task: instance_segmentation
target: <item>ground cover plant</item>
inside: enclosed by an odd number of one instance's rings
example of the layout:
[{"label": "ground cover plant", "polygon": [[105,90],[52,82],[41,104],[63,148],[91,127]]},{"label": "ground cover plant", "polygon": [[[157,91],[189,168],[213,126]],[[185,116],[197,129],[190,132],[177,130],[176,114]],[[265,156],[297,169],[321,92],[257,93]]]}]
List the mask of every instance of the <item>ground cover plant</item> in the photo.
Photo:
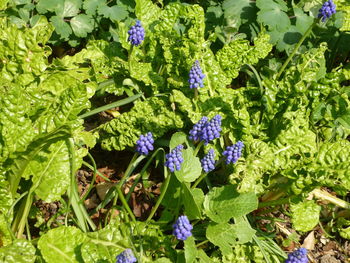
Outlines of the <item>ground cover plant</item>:
[{"label": "ground cover plant", "polygon": [[309,0],[295,1],[269,0],[178,1],[124,0],[113,1],[47,0],[7,0],[0,3],[0,188],[0,262],[160,262],[348,262],[350,258],[350,80],[350,2],[346,0],[328,1]]}]

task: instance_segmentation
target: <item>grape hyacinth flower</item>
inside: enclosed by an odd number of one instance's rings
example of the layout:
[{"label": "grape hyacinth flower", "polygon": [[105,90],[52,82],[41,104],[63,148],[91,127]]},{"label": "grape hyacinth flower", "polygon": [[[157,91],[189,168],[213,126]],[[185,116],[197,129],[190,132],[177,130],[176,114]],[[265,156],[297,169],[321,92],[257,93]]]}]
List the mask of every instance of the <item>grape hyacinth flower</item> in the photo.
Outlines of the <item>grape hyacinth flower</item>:
[{"label": "grape hyacinth flower", "polygon": [[183,160],[182,153],[183,145],[179,145],[173,149],[169,154],[166,154],[166,159],[165,166],[168,167],[171,172],[177,171],[181,169],[181,163],[183,163],[184,159]]},{"label": "grape hyacinth flower", "polygon": [[195,141],[200,140],[202,131],[203,128],[208,121],[208,118],[204,116],[205,117],[202,117],[200,121],[199,121],[193,126],[192,130],[190,130],[189,134],[190,134],[189,138]]},{"label": "grape hyacinth flower", "polygon": [[329,0],[324,3],[319,11],[318,18],[322,18],[322,22],[323,22],[328,18],[329,18],[334,14],[336,13],[336,6],[333,2],[332,0]]},{"label": "grape hyacinth flower", "polygon": [[212,149],[210,149],[208,153],[201,161],[201,165],[204,171],[207,173],[215,169],[215,162],[214,158],[215,158],[214,150]]},{"label": "grape hyacinth flower", "polygon": [[200,136],[200,140],[201,140],[205,142],[205,145],[216,138],[218,138],[220,137],[221,125],[221,121],[222,117],[219,115],[215,115],[210,121],[206,123],[202,129],[201,135]]},{"label": "grape hyacinth flower", "polygon": [[307,253],[307,249],[303,248],[301,248],[289,254],[287,259],[286,259],[285,263],[306,263],[308,262]]},{"label": "grape hyacinth flower", "polygon": [[242,151],[242,150],[244,146],[243,142],[239,141],[237,143],[231,146],[228,146],[226,149],[223,153],[224,156],[226,156],[226,164],[232,163],[236,163],[239,158],[241,157]]},{"label": "grape hyacinth flower", "polygon": [[173,225],[173,235],[179,240],[185,240],[192,235],[191,231],[193,228],[188,219],[187,216],[183,215],[184,216],[180,216]]},{"label": "grape hyacinth flower", "polygon": [[130,28],[128,32],[129,35],[128,40],[132,45],[137,46],[141,44],[144,39],[145,35],[145,33],[144,29],[141,24],[141,21],[137,20],[135,25]]},{"label": "grape hyacinth flower", "polygon": [[125,250],[121,253],[118,255],[116,259],[117,259],[116,263],[133,263],[137,261],[137,260],[134,255],[131,249],[127,249]]},{"label": "grape hyacinth flower", "polygon": [[189,79],[188,81],[190,85],[191,90],[193,88],[195,88],[204,87],[203,80],[205,76],[203,73],[198,60],[196,60],[193,65],[191,69],[190,68]]},{"label": "grape hyacinth flower", "polygon": [[153,146],[154,141],[153,136],[151,132],[146,133],[148,134],[142,135],[141,135],[139,139],[136,143],[136,151],[141,155],[146,155],[155,148]]}]

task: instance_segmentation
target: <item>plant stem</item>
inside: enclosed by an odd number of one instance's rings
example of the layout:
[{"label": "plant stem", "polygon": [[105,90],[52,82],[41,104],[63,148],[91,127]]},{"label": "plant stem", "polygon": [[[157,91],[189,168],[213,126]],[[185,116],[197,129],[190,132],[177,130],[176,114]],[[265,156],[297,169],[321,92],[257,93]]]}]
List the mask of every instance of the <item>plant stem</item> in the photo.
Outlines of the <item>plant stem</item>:
[{"label": "plant stem", "polygon": [[119,197],[123,205],[130,217],[132,221],[136,224],[136,219],[127,202],[120,188],[118,186],[116,189]]},{"label": "plant stem", "polygon": [[202,173],[201,175],[195,182],[192,186],[191,188],[193,189],[206,177],[208,173]]},{"label": "plant stem", "polygon": [[276,200],[261,202],[259,203],[258,208],[262,208],[271,206],[275,206],[289,203],[290,199],[290,197],[286,198]]},{"label": "plant stem", "polygon": [[319,199],[327,201],[332,203],[336,205],[345,209],[350,209],[350,203],[347,202],[338,198],[323,190],[319,189],[314,189],[310,194],[310,195]]},{"label": "plant stem", "polygon": [[110,79],[109,79],[98,84],[98,86],[95,91],[98,91],[104,88],[105,87],[106,87],[115,83],[113,78],[112,78]]},{"label": "plant stem", "polygon": [[209,242],[209,240],[205,240],[197,244],[196,245],[197,248]]},{"label": "plant stem", "polygon": [[313,22],[304,34],[303,36],[296,45],[292,52],[282,66],[278,72],[275,79],[278,80],[291,60],[294,56],[296,52],[297,52],[301,45],[308,36],[312,31],[312,30],[316,23],[316,22],[317,21]]},{"label": "plant stem", "polygon": [[158,208],[162,201],[164,197],[170,182],[171,174],[168,175],[168,172],[166,167],[164,165],[164,177],[166,178],[165,181],[162,186],[161,193],[155,205],[152,209],[150,214],[146,220],[146,224],[150,223],[149,222],[153,217]]},{"label": "plant stem", "polygon": [[194,100],[197,101],[198,99],[198,89],[196,88],[194,88]]},{"label": "plant stem", "polygon": [[197,156],[198,153],[201,147],[203,146],[204,142],[205,141],[200,141],[196,147],[196,148],[193,154],[195,155],[193,156]]},{"label": "plant stem", "polygon": [[83,119],[91,116],[104,111],[130,103],[136,100],[142,96],[143,94],[140,93],[135,95],[112,103],[102,106],[90,111],[78,116],[79,118]]}]

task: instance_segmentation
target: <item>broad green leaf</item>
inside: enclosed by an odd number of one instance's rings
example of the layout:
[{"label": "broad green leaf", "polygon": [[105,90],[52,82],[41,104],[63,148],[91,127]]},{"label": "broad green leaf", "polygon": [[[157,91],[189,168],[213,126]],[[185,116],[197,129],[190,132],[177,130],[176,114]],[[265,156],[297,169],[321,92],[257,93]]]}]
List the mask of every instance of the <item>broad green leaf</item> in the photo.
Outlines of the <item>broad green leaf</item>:
[{"label": "broad green leaf", "polygon": [[308,15],[304,13],[302,9],[297,7],[293,7],[293,10],[296,17],[296,27],[301,34],[304,34],[311,24],[312,24],[314,19]]},{"label": "broad green leaf", "polygon": [[337,220],[336,224],[336,228],[342,238],[350,240],[350,221],[342,217],[341,217]]},{"label": "broad green leaf", "polygon": [[202,209],[204,198],[204,194],[202,190],[198,188],[192,189],[185,183],[182,183],[183,195],[184,198],[183,201],[185,208],[185,212],[189,219],[191,220],[196,219],[200,219],[202,216]]},{"label": "broad green leaf", "polygon": [[105,3],[105,0],[86,0],[84,1],[83,2],[83,8],[84,8],[87,15],[94,15],[96,12],[98,8],[101,4]]},{"label": "broad green leaf", "polygon": [[252,46],[248,40],[239,39],[231,42],[225,45],[222,49],[217,52],[216,57],[221,67],[224,71],[228,77],[233,78],[237,77],[241,67],[246,64],[250,64],[252,65],[256,64],[259,60],[264,58],[268,55],[272,48],[272,46],[269,42],[270,38],[268,34],[262,33],[258,37],[254,39],[254,46]]},{"label": "broad green leaf", "polygon": [[180,182],[189,182],[187,183],[193,182],[201,175],[202,169],[201,164],[199,158],[194,156],[194,152],[191,148],[187,148],[187,149],[182,150],[182,154],[184,161],[181,165],[181,169],[179,171],[175,171],[176,176]]},{"label": "broad green leaf", "polygon": [[213,223],[209,224],[209,225],[206,231],[206,236],[210,242],[211,242],[215,245],[220,247],[221,252],[225,255],[230,254],[232,250],[232,246],[236,244],[243,244],[247,242],[251,241],[256,231],[252,229],[248,223],[244,221],[241,221],[235,224],[223,223],[217,224]]},{"label": "broad green leaf", "polygon": [[268,26],[270,30],[276,30],[281,32],[286,29],[289,28],[290,24],[291,24],[288,16],[285,12],[289,9],[288,8],[285,2],[281,0],[257,0],[256,2],[257,6],[260,10],[258,13],[257,21],[261,23],[263,23]]},{"label": "broad green leaf", "polygon": [[164,257],[160,258],[158,258],[158,259],[153,262],[155,263],[169,263],[173,262],[169,259]]},{"label": "broad green leaf", "polygon": [[85,263],[104,262],[115,262],[116,256],[122,252],[130,246],[128,240],[124,238],[121,232],[118,227],[114,224],[109,224],[106,228],[102,229],[97,232],[88,233],[89,240],[88,240],[82,244],[81,249],[82,257]]},{"label": "broad green leaf", "polygon": [[17,153],[16,157],[8,164],[8,175],[10,186],[11,193],[14,195],[17,191],[18,185],[22,176],[28,175],[26,171],[31,161],[34,160],[35,156],[43,150],[48,148],[52,144],[60,141],[65,140],[70,137],[71,132],[69,128],[65,126],[60,127],[51,132],[43,135],[37,136],[28,146],[25,152]]},{"label": "broad green leaf", "polygon": [[47,263],[60,263],[63,261],[68,263],[83,262],[80,249],[83,243],[88,240],[88,237],[78,229],[74,227],[68,227],[62,226],[57,228],[49,230],[48,232],[41,236],[38,242],[38,247],[40,250],[41,254]]},{"label": "broad green leaf", "polygon": [[32,263],[34,262],[36,257],[35,254],[35,249],[33,245],[28,241],[24,239],[18,239],[13,242],[13,243],[9,245],[4,247],[0,247],[0,261],[6,263]]},{"label": "broad green leaf", "polygon": [[48,12],[54,12],[59,9],[62,9],[64,4],[64,0],[39,0],[37,4],[36,3],[36,8],[37,10],[40,14],[44,14]]},{"label": "broad green leaf", "polygon": [[147,27],[154,21],[155,21],[160,17],[161,13],[160,8],[150,0],[135,0],[136,5],[135,8],[135,14],[137,19],[141,21],[144,26]]},{"label": "broad green leaf", "polygon": [[103,148],[107,150],[113,150],[111,149],[120,150],[125,149],[125,147],[134,147],[134,146],[140,135],[151,131],[156,139],[161,136],[166,132],[183,126],[183,122],[179,116],[168,108],[168,101],[158,97],[153,97],[145,101],[137,101],[132,109],[128,112],[121,114],[119,118],[114,119],[107,123],[102,125],[99,127],[100,135],[99,139]]},{"label": "broad green leaf", "polygon": [[212,262],[210,258],[208,256],[204,251],[205,250],[200,249],[199,251],[198,249],[198,253],[197,256],[199,260],[200,263],[208,263]]},{"label": "broad green leaf", "polygon": [[50,37],[53,30],[52,25],[47,22],[46,18],[42,16],[32,28],[23,27],[19,28],[15,25],[11,23],[5,18],[0,18],[0,34],[2,37],[0,41],[0,60],[3,62],[0,70],[0,85],[14,86],[10,83],[16,82],[16,85],[27,85],[32,82],[42,74],[48,66],[47,58],[51,53],[51,49],[45,45]]},{"label": "broad green leaf", "polygon": [[32,182],[36,186],[35,193],[39,198],[47,202],[52,202],[60,199],[61,195],[65,193],[68,188],[70,180],[70,161],[68,147],[65,141],[61,141],[52,144],[44,151],[40,151],[29,163],[26,173],[33,175]]},{"label": "broad green leaf", "polygon": [[291,220],[294,229],[297,231],[307,232],[312,230],[319,222],[319,218],[321,209],[321,206],[317,205],[314,200],[308,200],[310,201],[305,201],[295,204],[291,204],[290,208],[292,213]]},{"label": "broad green leaf", "polygon": [[197,250],[195,242],[193,236],[189,236],[184,242],[184,251],[185,255],[186,263],[190,263],[194,262],[197,256]]},{"label": "broad green leaf", "polygon": [[55,28],[56,32],[64,39],[68,39],[68,38],[72,32],[72,30],[70,26],[67,22],[65,22],[63,18],[59,16],[52,16],[50,19],[52,23]]},{"label": "broad green leaf", "polygon": [[342,26],[340,29],[342,31],[350,31],[350,10],[349,1],[347,0],[335,0],[334,2],[336,5],[337,12],[341,11],[345,14],[344,15]]},{"label": "broad green leaf", "polygon": [[83,0],[64,0],[64,4],[57,7],[56,10],[56,15],[62,17],[71,17],[76,16],[79,12],[81,7],[82,1]]},{"label": "broad green leaf", "polygon": [[89,33],[93,31],[92,30],[94,29],[93,21],[91,17],[87,15],[81,14],[79,14],[71,19],[70,23],[72,28],[75,35],[79,37],[86,37],[88,32]]},{"label": "broad green leaf", "polygon": [[[12,243],[11,228],[12,215],[11,218],[8,217],[6,212],[0,211],[0,248],[4,246],[7,246],[11,244]],[[0,194],[0,201],[2,197],[0,192]],[[1,200],[0,207],[1,209],[2,202]],[[1,188],[0,190],[1,192]]]},{"label": "broad green leaf", "polygon": [[7,7],[8,1],[10,0],[2,0],[0,3],[0,10],[5,10]]},{"label": "broad green leaf", "polygon": [[181,132],[177,132],[173,134],[170,140],[169,146],[170,150],[171,150],[178,146],[178,145],[186,143],[188,145],[187,135],[185,133]]},{"label": "broad green leaf", "polygon": [[231,218],[235,217],[239,217],[247,214],[258,208],[258,199],[254,193],[245,193],[239,194],[233,185],[227,185],[225,186],[212,188],[210,192],[205,196],[204,205],[205,211],[209,218],[218,223],[224,223],[228,222]]},{"label": "broad green leaf", "polygon": [[241,26],[242,22],[242,16],[247,16],[247,13],[255,13],[255,9],[254,5],[251,1],[247,0],[224,0],[222,7],[224,11],[224,15],[227,20],[229,25],[234,27],[238,29]]},{"label": "broad green leaf", "polygon": [[128,17],[129,14],[125,7],[116,5],[110,7],[106,5],[103,5],[98,8],[98,11],[101,16],[102,15],[107,18],[118,21],[123,20]]}]

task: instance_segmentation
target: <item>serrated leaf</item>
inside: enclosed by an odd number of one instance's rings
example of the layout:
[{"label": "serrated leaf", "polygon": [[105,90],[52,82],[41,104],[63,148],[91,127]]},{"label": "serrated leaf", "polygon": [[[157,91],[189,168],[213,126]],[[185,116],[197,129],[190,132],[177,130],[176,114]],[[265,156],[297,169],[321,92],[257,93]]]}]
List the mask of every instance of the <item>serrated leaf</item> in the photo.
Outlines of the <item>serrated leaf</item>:
[{"label": "serrated leaf", "polygon": [[53,12],[57,9],[61,9],[62,8],[64,4],[64,0],[41,0],[36,4],[36,8],[39,13],[40,14],[44,14],[48,12]]},{"label": "serrated leaf", "polygon": [[247,193],[239,194],[233,185],[227,185],[222,187],[216,187],[212,188],[210,192],[205,196],[204,207],[205,211],[209,218],[218,223],[224,223],[228,222],[231,218],[235,217],[239,217],[247,214],[251,212],[256,209],[258,205],[258,199],[254,193]]},{"label": "serrated leaf", "polygon": [[104,1],[106,0],[87,0],[83,1],[83,8],[84,8],[87,15],[94,15],[96,12],[99,6],[106,2]]},{"label": "serrated leaf", "polygon": [[83,14],[79,14],[71,19],[70,23],[74,33],[77,37],[86,37],[88,32],[89,33],[93,31],[92,30],[94,29],[93,21],[91,17],[87,15]]},{"label": "serrated leaf", "polygon": [[185,208],[185,213],[188,217],[191,220],[196,219],[200,219],[202,216],[202,207],[204,199],[204,194],[202,190],[198,188],[192,189],[186,184],[184,182],[182,185],[184,197],[183,201]]},{"label": "serrated leaf", "polygon": [[282,32],[288,28],[289,28],[291,24],[288,15],[285,13],[288,9],[287,5],[282,1],[280,0],[257,0],[256,3],[257,7],[261,10],[258,13],[257,21],[266,25],[269,26],[269,30],[276,30]]},{"label": "serrated leaf", "polygon": [[72,30],[69,24],[62,19],[64,18],[57,16],[52,16],[50,19],[55,28],[56,32],[64,39],[68,39],[69,36],[72,32]]},{"label": "serrated leaf", "polygon": [[255,232],[246,221],[240,221],[235,224],[223,223],[219,224],[211,223],[207,228],[206,232],[206,236],[209,241],[215,245],[220,247],[220,249],[224,255],[230,254],[232,250],[232,246],[236,244],[243,244],[252,240],[253,235],[254,236]]},{"label": "serrated leaf", "polygon": [[24,239],[18,239],[13,242],[13,243],[9,245],[4,247],[0,247],[0,262],[9,263],[33,263],[35,260],[36,256],[35,255],[35,251],[36,253],[34,246],[28,241]]},{"label": "serrated leaf", "polygon": [[57,228],[49,230],[48,232],[41,236],[38,242],[38,247],[40,250],[41,254],[47,263],[62,263],[62,261],[69,263],[79,263],[83,262],[80,250],[81,245],[88,239],[85,234],[78,229],[74,227],[68,227],[62,226]]},{"label": "serrated leaf", "polygon": [[184,161],[181,165],[181,169],[179,171],[175,171],[176,176],[180,182],[193,182],[201,175],[202,169],[201,164],[199,158],[194,156],[194,152],[191,148],[187,148],[189,149],[182,150],[182,154]]},{"label": "serrated leaf", "polygon": [[64,4],[63,5],[56,8],[56,15],[62,17],[72,17],[77,15],[80,11],[81,6],[82,4],[82,0],[64,0]]},{"label": "serrated leaf", "polygon": [[293,226],[293,228],[297,231],[307,232],[312,230],[319,222],[319,218],[321,209],[321,206],[317,205],[314,200],[308,200],[310,201],[305,201],[295,204],[291,204],[290,206],[291,212],[292,214],[291,219]]}]

